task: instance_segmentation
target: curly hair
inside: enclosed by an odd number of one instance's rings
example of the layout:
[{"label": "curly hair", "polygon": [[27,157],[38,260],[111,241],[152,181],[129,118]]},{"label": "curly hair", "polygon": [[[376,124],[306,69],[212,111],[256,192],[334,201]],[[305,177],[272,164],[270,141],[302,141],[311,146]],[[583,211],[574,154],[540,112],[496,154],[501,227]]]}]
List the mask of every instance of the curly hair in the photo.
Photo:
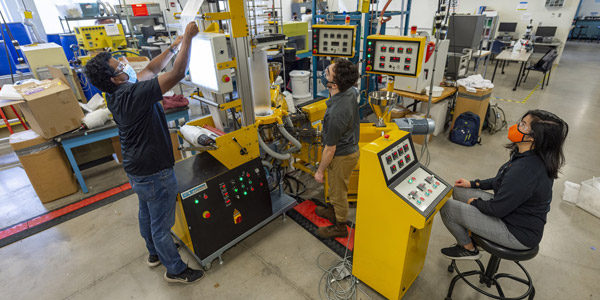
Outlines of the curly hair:
[{"label": "curly hair", "polygon": [[110,80],[114,75],[114,70],[109,66],[108,62],[113,56],[108,52],[101,52],[88,61],[86,65],[84,70],[85,74],[91,83],[93,85],[103,92],[111,94],[116,90],[117,86]]},{"label": "curly hair", "polygon": [[333,66],[334,70],[334,76],[333,80],[337,85],[340,92],[343,92],[354,85],[357,81],[359,77],[358,69],[357,66],[348,60],[344,59],[339,59],[335,61]]}]

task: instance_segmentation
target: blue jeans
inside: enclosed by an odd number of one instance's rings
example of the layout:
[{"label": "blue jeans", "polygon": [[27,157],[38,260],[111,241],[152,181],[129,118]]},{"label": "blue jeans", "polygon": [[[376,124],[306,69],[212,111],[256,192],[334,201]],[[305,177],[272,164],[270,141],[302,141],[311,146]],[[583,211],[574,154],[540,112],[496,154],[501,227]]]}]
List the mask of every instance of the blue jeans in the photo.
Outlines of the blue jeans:
[{"label": "blue jeans", "polygon": [[127,174],[133,190],[138,196],[139,202],[139,222],[140,232],[145,241],[150,255],[157,255],[169,274],[181,274],[188,266],[182,261],[171,236],[170,230],[174,224],[175,218],[175,206],[177,194],[177,181],[172,167],[154,174],[145,176],[139,176]]}]

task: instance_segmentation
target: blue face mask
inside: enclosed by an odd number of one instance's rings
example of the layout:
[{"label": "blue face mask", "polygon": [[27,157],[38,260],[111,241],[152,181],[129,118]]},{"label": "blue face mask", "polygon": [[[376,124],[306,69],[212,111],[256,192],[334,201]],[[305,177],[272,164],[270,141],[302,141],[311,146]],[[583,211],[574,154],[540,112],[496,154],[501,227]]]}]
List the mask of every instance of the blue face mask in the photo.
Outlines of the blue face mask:
[{"label": "blue face mask", "polygon": [[136,83],[137,81],[137,74],[133,68],[132,68],[128,63],[123,70],[123,72],[127,74],[129,79],[127,80],[131,83]]}]

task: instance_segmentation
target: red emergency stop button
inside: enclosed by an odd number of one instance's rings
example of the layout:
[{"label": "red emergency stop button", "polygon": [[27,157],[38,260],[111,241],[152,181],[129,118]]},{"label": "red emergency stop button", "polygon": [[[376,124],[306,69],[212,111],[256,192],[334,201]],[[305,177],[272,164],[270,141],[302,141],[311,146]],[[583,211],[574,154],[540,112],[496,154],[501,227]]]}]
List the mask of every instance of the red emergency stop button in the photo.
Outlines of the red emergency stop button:
[{"label": "red emergency stop button", "polygon": [[316,48],[314,51],[313,49],[313,54],[316,54],[317,52]]},{"label": "red emergency stop button", "polygon": [[367,67],[366,65],[366,70],[369,71],[372,69],[372,66],[368,65]]},{"label": "red emergency stop button", "polygon": [[389,139],[390,135],[389,134],[385,134],[384,137],[385,139]]},{"label": "red emergency stop button", "polygon": [[237,216],[235,220],[235,224],[237,224],[241,223],[242,219],[241,215],[239,216]]},{"label": "red emergency stop button", "polygon": [[225,75],[222,77],[222,82],[227,83],[231,81],[229,80],[231,80],[229,76]]},{"label": "red emergency stop button", "polygon": [[203,217],[203,218],[207,219],[211,217],[211,215],[209,211],[204,211],[202,215]]}]

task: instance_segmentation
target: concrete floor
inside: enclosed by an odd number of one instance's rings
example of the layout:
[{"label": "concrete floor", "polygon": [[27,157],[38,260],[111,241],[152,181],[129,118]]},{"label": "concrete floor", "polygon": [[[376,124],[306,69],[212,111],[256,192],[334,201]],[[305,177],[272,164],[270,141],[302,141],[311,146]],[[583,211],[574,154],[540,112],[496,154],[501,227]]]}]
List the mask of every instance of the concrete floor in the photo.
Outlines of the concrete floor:
[{"label": "concrete floor", "polygon": [[[322,294],[317,287],[323,272],[317,265],[317,256],[323,252],[331,254],[322,256],[321,265],[328,266],[337,259],[330,250],[293,221],[278,218],[225,253],[223,266],[216,263],[201,282],[186,286],[166,283],[163,279],[164,267],[150,269],[145,263],[147,254],[137,226],[137,200],[135,194],[0,249],[0,297],[4,299],[263,299],[319,299]],[[537,299],[600,299],[600,249],[600,219],[561,199],[564,181],[580,182],[600,175],[600,124],[597,118],[600,112],[598,75],[600,71],[600,44],[568,43],[560,63],[553,72],[550,85],[543,90],[537,89],[524,104],[491,99],[505,110],[509,124],[514,124],[527,110],[539,108],[554,112],[569,123],[570,131],[565,150],[567,162],[559,179],[555,181],[553,200],[539,254],[532,260],[523,263],[533,277]],[[460,177],[473,178],[486,178],[494,175],[497,169],[508,157],[508,153],[502,146],[507,143],[506,130],[493,135],[483,134],[482,145],[468,148],[452,144],[441,134],[430,143],[431,162],[429,168],[450,182]],[[438,250],[455,242],[437,216],[434,222],[426,263],[423,270],[403,299],[444,299],[452,275],[445,270],[449,262]],[[531,73],[527,82],[513,93],[514,77],[519,66],[510,64],[505,75],[497,74],[493,96],[522,102],[541,79],[541,73]],[[16,212],[22,198],[17,193],[3,192],[0,186],[0,221],[5,225],[7,202],[13,205],[12,220],[32,214],[26,211]],[[96,171],[92,168],[86,179],[108,187],[121,183],[110,174],[122,174],[118,168]],[[454,293],[454,299],[488,299],[459,283]],[[522,291],[521,286],[506,282],[503,286],[510,296]],[[379,294],[361,284],[371,299],[384,299]],[[181,251],[183,259],[193,267],[199,266],[185,251]],[[501,266],[501,271],[518,273],[513,264],[506,263]],[[467,262],[458,265],[464,269],[473,267]],[[5,172],[1,182],[13,177]],[[362,292],[358,292],[358,299],[368,299]],[[52,208],[40,204],[39,210]],[[490,255],[483,253],[485,262]]]}]

